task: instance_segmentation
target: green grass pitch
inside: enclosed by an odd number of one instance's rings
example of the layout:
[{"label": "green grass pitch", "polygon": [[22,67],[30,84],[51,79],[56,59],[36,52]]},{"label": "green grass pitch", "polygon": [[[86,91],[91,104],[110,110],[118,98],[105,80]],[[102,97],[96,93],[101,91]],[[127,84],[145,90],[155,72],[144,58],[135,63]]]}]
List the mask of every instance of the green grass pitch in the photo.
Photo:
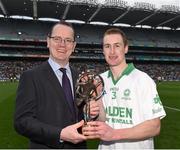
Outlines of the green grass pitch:
[{"label": "green grass pitch", "polygon": [[[161,100],[165,108],[167,115],[161,122],[161,132],[159,136],[155,137],[155,148],[158,149],[180,149],[180,118],[179,120],[180,112],[180,82],[160,82],[162,83],[158,83],[158,89]],[[14,107],[16,94],[17,84],[19,83],[0,82],[0,148],[3,149],[19,149],[28,148],[28,140],[24,137],[21,136],[16,133],[13,127],[13,123]],[[98,141],[94,140],[92,141],[88,141],[88,147],[92,149],[92,148],[96,149],[98,144]]]}]

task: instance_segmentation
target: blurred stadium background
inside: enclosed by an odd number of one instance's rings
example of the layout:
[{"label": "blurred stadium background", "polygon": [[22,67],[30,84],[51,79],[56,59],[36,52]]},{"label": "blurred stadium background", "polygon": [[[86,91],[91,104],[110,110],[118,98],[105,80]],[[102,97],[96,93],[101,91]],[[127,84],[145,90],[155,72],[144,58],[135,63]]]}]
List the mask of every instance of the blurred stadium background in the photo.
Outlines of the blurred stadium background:
[{"label": "blurred stadium background", "polygon": [[[46,37],[51,25],[60,20],[65,20],[73,23],[76,33],[77,46],[71,58],[71,62],[80,72],[87,69],[92,69],[100,73],[108,69],[102,53],[102,38],[104,31],[108,28],[115,26],[122,29],[127,35],[129,42],[129,53],[126,55],[128,62],[133,62],[137,68],[149,74],[157,83],[158,90],[162,101],[165,106],[167,117],[162,120],[162,129],[161,133],[155,140],[155,148],[180,148],[180,119],[177,118],[180,114],[180,25],[180,13],[179,2],[176,6],[174,3],[170,4],[161,3],[158,7],[149,1],[135,1],[130,4],[128,1],[118,0],[105,0],[102,2],[96,0],[14,0],[0,0],[0,137],[0,148],[28,148],[27,139],[16,134],[13,128],[12,120],[13,116],[16,90],[21,73],[38,65],[48,59],[48,50],[46,46]],[[89,148],[97,148],[97,141],[89,141]]]}]

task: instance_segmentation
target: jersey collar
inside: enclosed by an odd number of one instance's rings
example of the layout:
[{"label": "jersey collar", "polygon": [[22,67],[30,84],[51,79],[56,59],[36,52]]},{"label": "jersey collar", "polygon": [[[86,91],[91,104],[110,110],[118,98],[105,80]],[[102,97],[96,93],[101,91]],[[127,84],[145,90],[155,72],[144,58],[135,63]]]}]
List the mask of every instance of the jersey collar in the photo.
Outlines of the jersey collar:
[{"label": "jersey collar", "polygon": [[129,75],[135,68],[133,64],[134,63],[129,63],[127,67],[125,68],[120,77],[116,80],[115,80],[111,71],[110,69],[108,73],[108,78],[111,77],[114,84],[114,85],[125,75]]}]

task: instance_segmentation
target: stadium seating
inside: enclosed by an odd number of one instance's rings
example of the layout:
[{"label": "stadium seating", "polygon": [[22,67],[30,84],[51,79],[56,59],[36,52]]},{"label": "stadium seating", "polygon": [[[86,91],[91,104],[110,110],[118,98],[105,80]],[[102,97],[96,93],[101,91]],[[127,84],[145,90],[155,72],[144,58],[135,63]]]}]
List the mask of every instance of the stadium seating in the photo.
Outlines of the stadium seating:
[{"label": "stadium seating", "polygon": [[[49,54],[46,45],[46,37],[52,22],[44,22],[32,20],[26,20],[4,19],[0,19],[0,59],[1,57],[0,66],[0,80],[8,80],[15,77],[18,80],[20,75],[24,70],[32,69],[31,68],[39,64],[43,61],[47,59]],[[123,27],[122,29],[126,34],[129,40],[129,52],[126,57],[129,62],[133,62],[140,65],[140,69],[145,71],[151,75],[156,81],[159,76],[162,76],[164,80],[180,80],[179,67],[180,69],[180,31],[166,30],[160,30]],[[102,51],[102,39],[104,31],[111,26],[105,26],[86,24],[73,24],[76,32],[76,36],[77,46],[72,56],[72,63],[78,68],[80,72],[88,68],[96,70],[97,72],[101,72],[107,69],[104,59]]]}]

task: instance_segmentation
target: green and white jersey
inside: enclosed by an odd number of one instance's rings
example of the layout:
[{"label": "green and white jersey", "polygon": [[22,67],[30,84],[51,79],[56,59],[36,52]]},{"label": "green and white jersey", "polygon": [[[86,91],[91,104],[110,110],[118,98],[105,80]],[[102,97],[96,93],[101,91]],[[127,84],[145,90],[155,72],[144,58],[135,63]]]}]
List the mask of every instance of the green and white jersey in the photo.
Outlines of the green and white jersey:
[{"label": "green and white jersey", "polygon": [[[163,107],[160,99],[156,89],[156,85],[152,79],[145,73],[135,68],[133,64],[128,64],[128,66],[123,72],[119,79],[115,81],[112,74],[110,70],[103,73],[101,75],[104,81],[105,87],[105,91],[104,95],[102,99],[106,112],[106,123],[115,129],[128,128],[135,126],[147,120],[153,119],[158,117],[163,118],[166,114]],[[109,142],[101,141],[100,146],[99,144],[99,149],[150,149],[154,148],[153,138],[147,140],[137,141],[117,141]]]}]

